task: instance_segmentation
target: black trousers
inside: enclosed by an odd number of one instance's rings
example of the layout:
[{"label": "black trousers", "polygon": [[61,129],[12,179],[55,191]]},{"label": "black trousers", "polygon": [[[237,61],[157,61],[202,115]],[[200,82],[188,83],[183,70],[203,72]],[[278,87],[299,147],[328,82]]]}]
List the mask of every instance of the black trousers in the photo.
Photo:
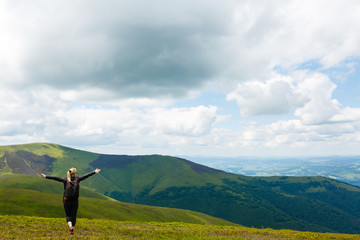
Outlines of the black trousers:
[{"label": "black trousers", "polygon": [[78,198],[74,198],[76,199],[63,199],[63,204],[66,216],[66,220],[67,222],[71,221],[72,222],[72,226],[75,226],[76,222],[76,218],[78,207]]}]

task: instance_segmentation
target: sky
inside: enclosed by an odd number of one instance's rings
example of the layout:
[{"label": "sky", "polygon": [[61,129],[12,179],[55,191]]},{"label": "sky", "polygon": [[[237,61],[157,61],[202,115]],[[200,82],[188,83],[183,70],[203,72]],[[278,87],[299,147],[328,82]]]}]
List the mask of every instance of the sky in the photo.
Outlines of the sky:
[{"label": "sky", "polygon": [[48,1],[0,0],[0,145],[48,142],[100,153],[117,154],[159,154],[177,156],[210,156],[225,157],[248,156],[287,156],[360,155],[360,1],[354,0],[248,0],[172,0],[131,0],[74,0]]}]

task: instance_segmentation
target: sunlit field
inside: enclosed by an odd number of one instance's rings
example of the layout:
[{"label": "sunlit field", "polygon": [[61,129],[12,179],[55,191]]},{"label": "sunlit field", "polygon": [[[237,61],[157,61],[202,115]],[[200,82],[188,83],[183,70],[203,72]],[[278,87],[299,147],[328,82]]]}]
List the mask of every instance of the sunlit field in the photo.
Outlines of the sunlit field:
[{"label": "sunlit field", "polygon": [[93,220],[79,218],[74,235],[70,237],[64,218],[46,218],[22,216],[12,216],[2,215],[0,218],[1,239],[148,239],[239,239],[252,239],[256,240],[281,239],[305,239],[330,240],[340,239],[344,240],[349,239],[359,239],[360,235],[337,234],[329,233],[321,233],[305,232],[286,230],[261,229],[231,226],[220,226],[182,223],[136,222],[103,220],[99,219]]}]

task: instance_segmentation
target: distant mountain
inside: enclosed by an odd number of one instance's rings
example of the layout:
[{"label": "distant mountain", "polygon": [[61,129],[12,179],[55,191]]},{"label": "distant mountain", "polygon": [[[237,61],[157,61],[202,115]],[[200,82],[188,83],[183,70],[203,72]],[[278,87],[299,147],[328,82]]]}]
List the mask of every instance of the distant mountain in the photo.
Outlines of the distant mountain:
[{"label": "distant mountain", "polygon": [[252,177],[228,173],[191,162],[180,158],[156,155],[143,156],[107,155],[92,153],[73,149],[53,144],[29,144],[0,147],[0,168],[2,172],[37,175],[41,172],[58,176],[64,176],[67,169],[71,167],[77,167],[79,175],[83,174],[97,167],[101,168],[102,172],[84,181],[84,186],[121,201],[157,206],[187,209],[204,213],[246,226],[273,228],[278,229],[283,228],[299,230],[329,232],[358,233],[360,228],[360,188],[327,178],[321,177]]},{"label": "distant mountain", "polygon": [[287,158],[269,158],[249,157],[227,158],[211,158],[191,157],[189,158],[198,163],[202,163],[208,166],[228,172],[237,174],[241,174],[253,176],[322,176],[334,179],[354,185],[360,186],[360,156],[325,156],[323,157],[309,157]]}]

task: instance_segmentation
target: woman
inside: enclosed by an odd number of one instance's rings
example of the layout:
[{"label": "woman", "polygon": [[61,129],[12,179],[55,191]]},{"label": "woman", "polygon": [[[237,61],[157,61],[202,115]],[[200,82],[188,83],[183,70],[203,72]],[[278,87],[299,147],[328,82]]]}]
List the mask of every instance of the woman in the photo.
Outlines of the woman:
[{"label": "woman", "polygon": [[89,177],[95,174],[100,172],[101,170],[97,168],[97,169],[83,176],[79,177],[76,176],[76,168],[70,168],[67,173],[67,178],[63,178],[52,176],[46,176],[44,173],[40,175],[45,178],[50,179],[61,182],[63,182],[64,186],[63,203],[65,211],[66,216],[66,220],[69,226],[70,233],[71,235],[74,233],[76,221],[76,217],[78,208],[79,188],[79,183]]}]

